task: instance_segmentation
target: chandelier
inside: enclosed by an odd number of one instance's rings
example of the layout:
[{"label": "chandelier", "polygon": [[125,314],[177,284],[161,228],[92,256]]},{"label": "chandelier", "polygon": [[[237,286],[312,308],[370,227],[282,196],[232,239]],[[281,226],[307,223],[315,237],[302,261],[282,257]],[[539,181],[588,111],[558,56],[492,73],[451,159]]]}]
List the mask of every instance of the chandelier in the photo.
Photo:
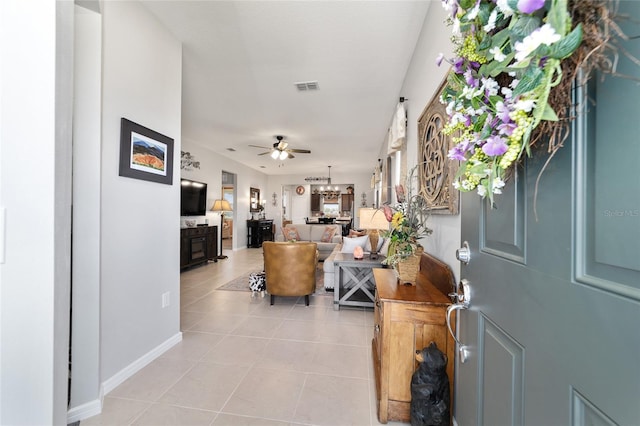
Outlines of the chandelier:
[{"label": "chandelier", "polygon": [[330,174],[332,166],[328,166],[329,172],[327,177],[306,177],[304,180],[308,182],[315,182],[326,181],[328,186],[326,187],[322,186],[318,189],[314,189],[313,193],[322,195],[326,199],[336,199],[340,196],[341,192],[338,186],[331,187],[331,178]]}]

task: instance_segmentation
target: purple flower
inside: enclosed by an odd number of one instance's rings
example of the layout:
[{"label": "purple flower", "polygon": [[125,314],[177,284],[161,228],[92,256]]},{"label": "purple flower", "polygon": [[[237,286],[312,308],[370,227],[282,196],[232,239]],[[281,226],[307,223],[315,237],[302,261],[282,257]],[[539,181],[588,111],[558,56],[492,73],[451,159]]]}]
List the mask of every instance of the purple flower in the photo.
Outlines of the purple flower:
[{"label": "purple flower", "polygon": [[507,122],[509,123],[503,123],[497,126],[499,133],[509,136],[512,134],[516,127],[517,127],[515,123],[511,122]]},{"label": "purple flower", "polygon": [[538,10],[544,6],[545,0],[518,0],[517,7],[521,13],[530,14]]},{"label": "purple flower", "polygon": [[464,74],[465,80],[468,86],[475,88],[478,88],[479,84],[479,81],[473,77],[472,72],[469,68]]},{"label": "purple flower", "polygon": [[507,123],[511,121],[509,114],[511,112],[507,105],[506,105],[502,102],[497,102],[496,107],[497,116],[502,122]]},{"label": "purple flower", "polygon": [[464,150],[458,145],[457,145],[448,152],[448,155],[449,159],[454,160],[465,161],[466,159],[464,155]]},{"label": "purple flower", "polygon": [[441,53],[437,56],[436,61],[437,66],[440,66],[444,59],[444,55],[445,54]]},{"label": "purple flower", "polygon": [[497,136],[492,136],[488,138],[486,143],[481,147],[484,153],[489,156],[496,156],[504,154],[507,151],[508,147],[504,139],[496,135]]},{"label": "purple flower", "polygon": [[457,74],[462,74],[464,71],[464,59],[461,57],[457,57],[459,58],[456,58],[453,64],[454,72]]}]

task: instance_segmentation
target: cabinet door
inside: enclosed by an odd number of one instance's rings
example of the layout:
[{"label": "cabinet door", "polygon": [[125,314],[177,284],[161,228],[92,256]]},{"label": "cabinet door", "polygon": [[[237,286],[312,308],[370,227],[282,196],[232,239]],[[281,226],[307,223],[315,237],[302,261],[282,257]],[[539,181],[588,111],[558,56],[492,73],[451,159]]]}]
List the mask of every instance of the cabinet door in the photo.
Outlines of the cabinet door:
[{"label": "cabinet door", "polygon": [[208,259],[213,260],[217,260],[218,255],[217,238],[217,226],[213,226],[209,227],[207,235],[207,253]]},{"label": "cabinet door", "polygon": [[341,199],[341,211],[345,212],[346,211],[351,211],[353,207],[353,194],[342,194]]},{"label": "cabinet door", "polygon": [[320,194],[311,194],[311,211],[320,211]]}]

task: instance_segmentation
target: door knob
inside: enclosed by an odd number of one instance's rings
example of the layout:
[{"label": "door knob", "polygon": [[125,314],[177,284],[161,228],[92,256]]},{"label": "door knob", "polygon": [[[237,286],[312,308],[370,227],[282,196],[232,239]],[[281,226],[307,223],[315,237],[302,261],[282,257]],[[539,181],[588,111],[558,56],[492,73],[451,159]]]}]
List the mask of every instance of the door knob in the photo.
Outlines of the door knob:
[{"label": "door knob", "polygon": [[461,262],[466,265],[470,262],[471,255],[471,251],[469,245],[467,241],[464,241],[462,247],[456,250],[456,258]]},{"label": "door knob", "polygon": [[460,359],[461,363],[465,362],[470,354],[468,347],[461,342],[460,342],[452,328],[450,316],[454,311],[468,309],[470,305],[471,296],[470,291],[469,281],[465,279],[462,279],[458,287],[458,292],[452,294],[457,301],[454,300],[454,303],[447,308],[446,315],[446,322],[448,330],[459,348]]}]

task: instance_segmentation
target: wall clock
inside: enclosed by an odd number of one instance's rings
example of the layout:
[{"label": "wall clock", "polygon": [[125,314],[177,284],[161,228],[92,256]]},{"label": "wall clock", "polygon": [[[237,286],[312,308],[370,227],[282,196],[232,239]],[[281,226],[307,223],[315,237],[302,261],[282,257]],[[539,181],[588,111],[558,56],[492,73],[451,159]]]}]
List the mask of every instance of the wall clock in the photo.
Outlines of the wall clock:
[{"label": "wall clock", "polygon": [[296,189],[296,193],[299,195],[303,195],[305,191],[305,188],[302,186],[297,186]]}]

